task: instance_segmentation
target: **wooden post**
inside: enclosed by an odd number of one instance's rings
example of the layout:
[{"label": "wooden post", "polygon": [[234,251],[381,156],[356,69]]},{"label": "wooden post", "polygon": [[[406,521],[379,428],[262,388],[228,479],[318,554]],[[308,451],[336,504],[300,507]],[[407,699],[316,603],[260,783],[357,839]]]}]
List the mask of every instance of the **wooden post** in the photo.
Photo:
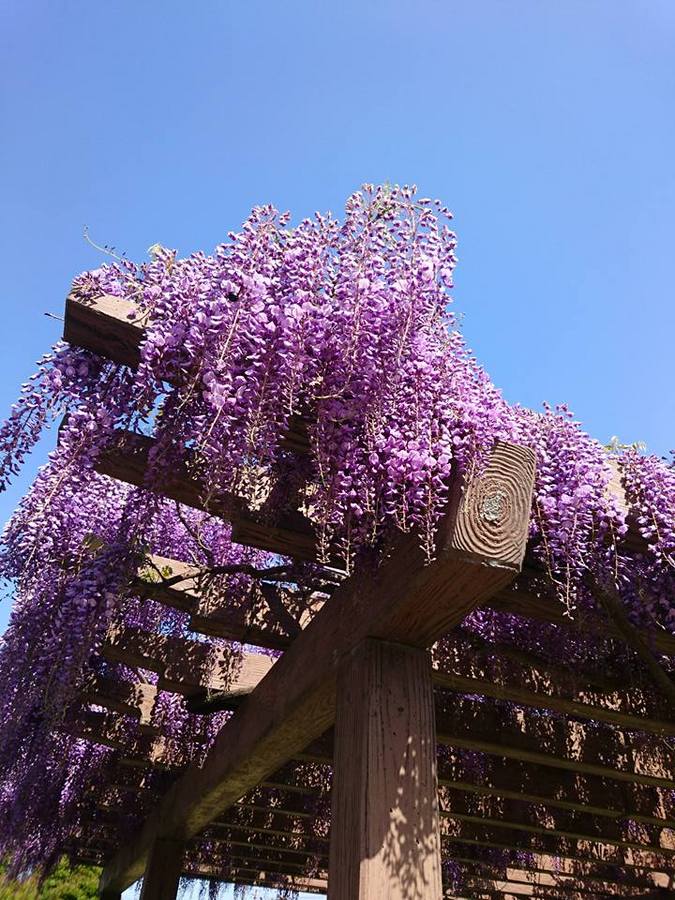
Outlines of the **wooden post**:
[{"label": "wooden post", "polygon": [[427,651],[368,638],[343,660],[338,673],[329,882],[329,900],[439,900],[442,896],[440,844],[438,815],[435,724],[430,658]]},{"label": "wooden post", "polygon": [[435,558],[429,565],[416,534],[398,535],[383,563],[374,570],[368,567],[342,582],[307,627],[301,631],[220,732],[201,765],[193,764],[169,789],[136,834],[130,837],[107,863],[101,877],[101,887],[123,889],[140,877],[157,835],[186,839],[194,836],[268,776],[322,735],[335,723],[337,664],[368,638],[425,650],[513,580],[520,570],[525,551],[534,476],[534,457],[531,451],[498,441],[484,469],[464,486],[456,485],[439,530]]},{"label": "wooden post", "polygon": [[182,841],[157,838],[153,845],[145,869],[140,900],[175,900],[183,865],[184,845]]}]

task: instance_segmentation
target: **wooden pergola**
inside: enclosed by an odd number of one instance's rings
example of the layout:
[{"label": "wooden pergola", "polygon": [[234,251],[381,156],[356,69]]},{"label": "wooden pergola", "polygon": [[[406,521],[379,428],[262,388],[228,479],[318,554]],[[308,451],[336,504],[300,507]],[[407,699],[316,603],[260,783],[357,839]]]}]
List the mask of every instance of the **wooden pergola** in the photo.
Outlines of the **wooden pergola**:
[{"label": "wooden pergola", "polygon": [[[111,900],[143,876],[142,900],[174,898],[181,875],[330,894],[331,900],[431,900],[452,895],[443,876],[448,861],[464,875],[464,897],[672,897],[675,844],[675,725],[672,684],[651,653],[675,654],[675,636],[643,636],[616,614],[567,619],[554,599],[542,593],[540,574],[524,563],[535,463],[529,449],[500,443],[480,478],[455,486],[439,536],[435,560],[427,565],[415,535],[402,535],[377,571],[358,572],[331,587],[330,595],[302,605],[272,603],[256,615],[209,608],[199,593],[199,569],[185,561],[156,559],[138,572],[132,591],[189,614],[195,641],[125,627],[110,632],[103,651],[106,659],[157,672],[157,685],[99,679],[68,726],[76,736],[119,749],[119,778],[100,788],[101,838],[73,843],[72,858],[102,864],[101,895]],[[624,681],[550,664],[533,654],[478,641],[461,631],[462,620],[479,606],[609,641],[629,641],[645,667],[644,678]],[[165,739],[150,722],[157,691],[181,693],[194,711],[234,710],[202,764],[167,770],[162,794],[147,788],[146,772],[164,768]],[[67,300],[64,339],[120,364],[137,367],[144,324],[128,320],[128,302],[105,296],[92,303]],[[272,524],[241,505],[232,519],[234,541],[299,560],[316,558],[314,536],[298,517]],[[151,439],[125,433],[98,464],[100,473],[143,486]],[[121,833],[115,805],[130,791],[148,812],[141,830],[114,844],[108,835]],[[168,497],[199,509],[203,491],[187,469],[173,472],[158,489]],[[249,652],[224,680],[219,649],[209,636],[282,652],[277,659]],[[228,848],[227,867],[185,862],[185,847],[205,838]],[[332,774],[330,793],[323,792],[306,777],[308,762]],[[455,628],[467,652],[445,656],[439,641]],[[290,451],[308,452],[301,421],[285,437]],[[131,743],[118,726],[121,715],[138,719],[138,737]],[[467,763],[466,750],[488,755],[493,765],[481,772]],[[330,830],[316,826],[322,805],[330,803]],[[641,537],[633,528],[625,539],[638,547]],[[486,663],[498,655],[498,669]]]}]

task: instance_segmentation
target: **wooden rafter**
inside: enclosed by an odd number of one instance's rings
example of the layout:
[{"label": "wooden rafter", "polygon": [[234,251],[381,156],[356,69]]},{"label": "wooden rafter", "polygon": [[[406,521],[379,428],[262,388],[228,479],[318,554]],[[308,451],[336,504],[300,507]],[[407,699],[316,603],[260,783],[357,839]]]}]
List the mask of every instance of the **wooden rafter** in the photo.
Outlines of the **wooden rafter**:
[{"label": "wooden rafter", "polygon": [[[327,837],[316,834],[302,777],[304,763],[333,765],[333,737],[324,731],[334,722],[336,662],[347,657],[367,638],[426,648],[477,605],[601,637],[622,638],[624,629],[593,614],[571,622],[551,598],[542,595],[536,572],[526,572],[514,583],[523,555],[528,503],[516,491],[531,482],[531,460],[505,456],[489,476],[501,478],[503,465],[514,467],[507,488],[520,511],[518,536],[508,552],[470,516],[472,487],[451,506],[437,562],[426,568],[413,540],[403,538],[378,573],[366,572],[317,597],[312,607],[298,611],[206,608],[202,603],[198,577],[169,585],[141,570],[129,591],[188,613],[193,631],[285,652],[278,663],[241,660],[241,673],[228,671],[218,649],[198,641],[160,640],[128,630],[110,636],[104,652],[109,660],[156,671],[158,689],[181,693],[198,703],[205,693],[216,698],[200,709],[240,707],[223,730],[202,771],[190,767],[169,789],[138,835],[108,861],[101,884],[113,895],[141,873],[144,860],[164,841],[200,840],[202,830],[231,846],[229,867],[212,874],[249,884],[306,884],[308,890],[326,890],[326,869],[307,879],[312,859],[326,863]],[[444,857],[462,860],[476,896],[605,896],[597,880],[607,878],[608,895],[622,895],[612,874],[620,870],[639,896],[659,881],[675,852],[667,828],[675,824],[671,791],[675,783],[668,737],[675,735],[672,711],[646,693],[556,670],[544,662],[510,656],[507,648],[489,648],[438,665],[434,675]],[[88,305],[72,297],[67,302],[65,338],[120,364],[138,366],[144,322],[128,319],[129,303],[105,296]],[[244,508],[234,497],[220,496],[207,510],[232,521],[234,540],[300,560],[317,558],[311,524],[295,514],[273,522]],[[190,458],[161,484],[148,482],[147,461],[152,439],[121,433],[97,465],[102,473],[158,491],[179,502],[203,509],[205,492]],[[138,697],[136,685],[111,685],[101,678],[83,698],[149,728],[123,749],[127,762],[144,767],[162,764],[162,736],[152,732],[150,690]],[[531,872],[498,881],[499,873],[471,855],[488,849],[507,854],[531,853]],[[121,728],[112,714],[68,725],[89,738],[121,748]],[[309,451],[306,425],[297,419],[291,422],[283,443],[297,454]],[[638,636],[658,652],[675,654],[675,637],[662,633]],[[482,772],[473,771],[464,762],[464,749],[491,761]],[[533,880],[557,870],[568,879],[565,887]],[[633,526],[625,546],[639,552],[645,544]],[[510,713],[497,701],[521,707]],[[627,830],[624,815],[640,825]],[[481,704],[462,695],[482,695]]]},{"label": "wooden rafter", "polygon": [[140,874],[155,833],[175,830],[184,835],[196,834],[216,813],[222,811],[332,724],[335,713],[335,661],[369,636],[427,647],[464,617],[467,611],[481,603],[515,577],[523,557],[533,475],[532,454],[500,444],[482,480],[507,499],[510,523],[495,534],[494,524],[474,518],[472,500],[480,495],[481,485],[472,485],[457,496],[441,534],[436,560],[427,566],[415,537],[403,537],[387,561],[375,573],[352,578],[338,587],[331,599],[301,633],[224,728],[202,768],[188,773],[168,792],[155,817],[149,819],[137,840],[123,848],[103,874],[103,886],[125,887]]}]

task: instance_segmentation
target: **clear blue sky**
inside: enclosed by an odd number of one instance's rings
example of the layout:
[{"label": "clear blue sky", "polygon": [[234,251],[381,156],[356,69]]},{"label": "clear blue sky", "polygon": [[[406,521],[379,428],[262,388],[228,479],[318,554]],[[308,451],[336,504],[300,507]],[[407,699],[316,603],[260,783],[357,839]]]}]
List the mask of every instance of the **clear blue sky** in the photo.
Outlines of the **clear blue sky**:
[{"label": "clear blue sky", "polygon": [[[441,197],[455,212],[460,241],[456,299],[470,344],[510,400],[536,407],[543,401],[568,401],[595,436],[645,440],[651,450],[665,454],[674,444],[673,366],[675,323],[672,289],[675,188],[675,7],[671,0],[540,0],[317,2],[89,2],[0,0],[1,186],[0,256],[2,260],[0,352],[0,410],[6,411],[37,358],[60,334],[60,325],[42,314],[61,311],[71,277],[101,260],[81,236],[86,224],[94,238],[140,258],[155,241],[184,252],[213,247],[257,202],[271,202],[301,217],[317,209],[340,211],[344,198],[363,181],[417,182],[424,194]],[[0,498],[0,519],[5,520],[46,452],[47,441],[18,487]]]}]

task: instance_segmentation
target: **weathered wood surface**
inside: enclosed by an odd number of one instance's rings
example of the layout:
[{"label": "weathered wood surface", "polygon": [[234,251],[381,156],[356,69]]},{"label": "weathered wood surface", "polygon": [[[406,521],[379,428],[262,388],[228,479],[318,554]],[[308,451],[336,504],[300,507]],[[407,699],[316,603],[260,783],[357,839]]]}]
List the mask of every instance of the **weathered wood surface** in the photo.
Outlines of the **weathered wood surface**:
[{"label": "weathered wood surface", "polygon": [[[622,896],[618,893],[582,890],[577,886],[558,887],[544,886],[535,886],[505,879],[495,880],[476,877],[469,879],[462,887],[460,894],[448,896],[463,899],[469,897],[473,900],[527,900],[531,898],[535,900],[591,900],[608,896]],[[632,894],[633,898],[645,897],[649,898],[649,894],[645,892]]]},{"label": "weathered wood surface", "polygon": [[[318,594],[309,597],[304,593],[293,596],[287,590],[274,604],[270,598],[270,591],[277,591],[276,586],[269,584],[257,589],[257,601],[244,603],[240,606],[220,604],[217,596],[204,597],[200,581],[208,572],[207,568],[152,554],[140,568],[130,588],[130,592],[144,598],[151,599],[190,615],[190,629],[197,633],[274,650],[285,650],[295,635],[323,605],[324,598]],[[177,578],[183,579],[172,584],[166,582]]]},{"label": "weathered wood surface", "polygon": [[[145,322],[134,303],[125,299],[109,295],[105,295],[86,301],[74,295],[67,297],[64,321],[64,340],[87,349],[114,362],[136,368],[140,361],[140,348],[145,336]],[[283,443],[290,449],[300,453],[308,452],[309,447],[307,423],[298,416],[292,416]],[[629,510],[616,460],[608,458],[610,474],[607,491],[615,498],[619,508],[626,514]],[[640,553],[644,548],[645,543],[629,516],[629,532],[623,542],[631,549]]]},{"label": "weathered wood surface", "polygon": [[339,672],[332,801],[329,898],[335,900],[437,900],[442,897],[440,844],[437,791],[435,723],[430,660],[427,652],[367,639],[342,660]]},{"label": "weathered wood surface", "polygon": [[144,668],[159,674],[157,689],[190,696],[202,694],[204,690],[216,691],[237,701],[250,693],[272,667],[274,659],[266,655],[248,652],[232,653],[227,649],[206,643],[165,635],[130,627],[112,627],[102,648],[102,654],[108,661],[121,663],[128,666]]},{"label": "weathered wood surface", "polygon": [[654,889],[653,881],[638,880],[622,873],[620,878],[612,880],[594,878],[550,872],[527,868],[525,863],[521,868],[515,865],[501,865],[459,857],[453,857],[453,862],[467,879],[474,877],[485,878],[517,884],[539,887],[556,887],[561,890],[570,889],[597,896],[639,897]]},{"label": "weathered wood surface", "polygon": [[[369,636],[426,648],[516,576],[524,555],[535,463],[531,452],[505,444],[497,445],[485,474],[495,495],[499,492],[499,520],[486,518],[470,523],[471,512],[481,508],[478,500],[467,510],[461,494],[457,495],[441,531],[435,561],[427,566],[415,536],[402,536],[387,560],[374,573],[360,572],[342,584],[222,730],[202,768],[192,770],[175,784],[138,836],[121,849],[102,874],[102,886],[125,887],[139,876],[154,836],[191,836],[334,723],[336,662]],[[490,533],[501,555],[485,559]],[[467,497],[481,496],[479,489],[474,487]],[[484,505],[494,495],[482,493]]]},{"label": "weathered wood surface", "polygon": [[242,849],[239,853],[233,853],[228,860],[230,869],[235,872],[248,871],[259,873],[264,877],[287,876],[291,878],[308,878],[308,873],[312,873],[313,882],[321,887],[322,891],[326,893],[328,882],[328,875],[326,869],[314,869],[311,860],[305,864],[280,863],[263,857],[259,859],[254,853],[250,853]]},{"label": "weathered wood surface", "polygon": [[672,856],[662,851],[657,853],[651,850],[626,848],[595,841],[582,840],[556,835],[529,834],[502,823],[479,824],[464,821],[450,822],[442,819],[442,841],[445,852],[446,843],[514,851],[527,851],[592,864],[615,865],[631,870],[652,871],[658,873],[670,873],[673,867]]},{"label": "weathered wood surface", "polygon": [[[640,868],[644,866],[655,871],[669,871],[672,867],[672,850],[661,846],[622,841],[609,842],[600,836],[554,829],[538,829],[523,822],[457,813],[451,822],[442,819],[444,841],[462,841],[479,846],[498,846],[516,850],[530,848],[535,851],[546,850],[552,854],[562,853],[572,859],[592,864],[619,865]],[[286,830],[291,827],[279,817],[279,828],[266,824],[264,816],[260,816],[258,823],[248,824],[235,818],[209,830],[209,839],[213,841],[223,840],[227,845],[238,844],[254,848],[270,856],[276,853],[276,859],[289,858],[311,864],[312,860],[325,859],[325,852],[321,847],[323,840],[313,834],[309,828],[303,832]],[[550,869],[555,872],[555,862]]]},{"label": "weathered wood surface", "polygon": [[[585,708],[588,704],[584,704],[583,700],[580,705],[564,708],[557,703],[561,700],[564,705],[566,702],[579,703],[578,699],[575,700],[568,697],[561,697],[554,694],[553,697],[548,697],[549,703],[554,703],[558,705],[554,706],[549,704],[549,708],[554,709],[558,709],[559,711],[568,712],[572,714],[580,714],[589,713],[589,710]],[[520,689],[526,691],[519,694],[519,698],[513,702],[522,702],[527,703],[529,698],[530,701],[534,701],[531,705],[546,705],[546,703],[539,704],[536,699],[535,695],[541,691],[530,691],[528,695],[527,689],[523,689],[523,685],[519,685]],[[647,728],[658,732],[659,728],[662,728],[661,724],[663,720],[655,718],[648,720]],[[624,727],[630,727],[629,723],[624,719],[620,720],[618,718],[612,719],[605,716],[604,721],[612,721]],[[469,679],[473,683],[481,680],[480,678],[476,679],[474,672],[470,678],[463,673],[453,673],[459,678]],[[460,689],[470,690],[466,682],[455,682],[453,687]],[[279,537],[272,535],[273,543],[270,545],[272,550],[279,546]],[[656,640],[661,641],[664,646],[668,647],[668,636],[663,636],[659,635]],[[604,698],[598,698],[597,693],[594,697],[594,704],[598,704],[602,705],[604,710]],[[599,633],[607,633],[607,628],[605,624],[599,621]],[[602,780],[597,776],[586,775],[586,779],[597,778],[597,780]],[[253,537],[253,540],[261,541],[261,537]],[[530,604],[528,611],[532,613],[532,604]],[[619,715],[625,712],[625,706],[619,713]],[[559,775],[567,775],[568,773],[564,772],[560,772]],[[548,611],[545,611],[543,615],[548,616]],[[610,709],[608,714],[612,715],[612,710]],[[520,752],[523,748],[515,748]],[[602,712],[598,718],[603,718]],[[496,696],[505,696],[501,694],[496,694]],[[535,601],[540,599],[535,597]],[[536,609],[536,602],[535,602],[534,608]],[[490,691],[486,689],[486,694]],[[487,681],[487,679],[482,679],[483,681]],[[546,691],[544,692],[547,694],[550,692]],[[575,777],[581,777],[575,774]],[[566,623],[564,619],[562,623]],[[525,605],[528,605],[527,600]],[[673,652],[672,647],[670,652]],[[255,528],[253,530],[255,533]]]},{"label": "weathered wood surface", "polygon": [[[529,852],[525,862],[519,849],[505,847],[500,850],[500,857],[505,859],[509,868],[527,870],[535,875],[548,875],[552,873],[593,882],[600,880],[611,882],[617,881],[628,886],[662,886],[668,884],[668,875],[650,870],[641,871],[631,867],[623,867],[600,860],[581,860],[560,855],[542,853],[535,850]],[[464,844],[449,840],[443,847],[449,858],[467,862],[485,863],[484,851],[479,844]]]},{"label": "weathered wood surface", "polygon": [[474,900],[518,900],[518,898],[536,898],[536,900],[592,900],[596,898],[624,896],[636,898],[649,896],[646,889],[628,894],[613,890],[589,889],[578,883],[563,885],[532,884],[515,879],[484,876],[479,873],[472,873],[462,883],[461,896],[469,896]]},{"label": "weathered wood surface", "polygon": [[672,856],[675,852],[675,840],[670,829],[658,829],[644,825],[628,824],[624,821],[582,813],[538,808],[533,804],[493,797],[479,797],[442,785],[439,795],[440,812],[442,817],[491,826],[511,828],[526,831],[532,834],[553,834],[582,841],[597,842],[636,849],[646,849]]},{"label": "weathered wood surface", "polygon": [[[624,728],[675,736],[675,719],[668,704],[643,687],[626,687],[625,683],[606,683],[608,678],[598,679],[599,691],[590,675],[587,682],[583,672],[575,673],[568,668],[554,669],[541,662],[530,665],[508,658],[508,648],[475,647],[476,652],[453,656],[442,643],[434,651],[435,664],[434,677],[438,685],[460,692],[476,694],[617,725]],[[140,573],[134,587],[141,595],[155,598],[175,608],[192,612],[193,630],[247,642],[271,649],[283,649],[291,642],[274,613],[263,618],[262,613],[253,616],[245,611],[227,610],[200,616],[192,610],[199,609],[198,591],[189,576],[199,569],[177,561],[156,557],[157,565],[176,574],[186,571],[185,588],[165,587],[155,578]],[[305,624],[320,609],[324,601],[317,596],[313,608],[305,617]],[[494,659],[488,663],[484,658],[490,651]],[[493,662],[499,656],[498,665]]]},{"label": "weathered wood surface", "polygon": [[[536,591],[546,589],[540,574],[528,569],[511,585],[507,586],[488,599],[484,605],[495,610],[534,619],[595,636],[623,639],[622,633],[612,622],[601,616],[588,611],[578,612],[576,618],[568,617],[560,603],[552,596],[541,595]],[[209,511],[232,521],[234,540],[245,545],[285,555],[298,560],[312,560],[317,558],[316,542],[309,522],[286,517],[273,525],[255,519],[255,515],[242,509],[241,504],[230,496],[209,500]],[[110,448],[97,462],[97,471],[138,486],[147,486],[147,467],[148,455],[154,443],[153,439],[124,432],[119,435],[117,444]],[[204,508],[205,487],[190,473],[188,465],[172,469],[170,480],[152,486],[171,498],[196,508]],[[675,636],[661,629],[648,632],[640,632],[641,641],[659,653],[675,655]]]},{"label": "weathered wood surface", "polygon": [[152,684],[141,682],[132,683],[119,680],[111,677],[97,676],[86,690],[83,699],[88,703],[101,706],[105,708],[137,719],[141,728],[151,727],[152,714],[157,696],[157,688]]},{"label": "weathered wood surface", "polygon": [[[140,595],[149,597],[177,609],[191,613],[193,630],[209,635],[218,636],[273,649],[285,649],[291,640],[283,634],[283,626],[272,617],[266,617],[264,624],[242,620],[236,611],[216,611],[210,616],[199,614],[199,597],[194,584],[186,583],[174,588],[166,587],[146,570],[141,572],[133,587]],[[611,622],[585,610],[573,620],[566,616],[561,605],[553,596],[540,595],[532,588],[538,576],[531,570],[525,570],[512,585],[498,592],[484,605],[494,610],[537,620],[556,626],[599,637],[622,638]],[[675,636],[663,631],[641,632],[642,641],[661,653],[675,656]],[[177,560],[152,557],[177,572],[184,568],[195,569],[195,567]],[[318,599],[311,615],[316,613],[322,604]],[[218,621],[222,615],[222,626]],[[567,677],[571,674],[568,668]]]},{"label": "weathered wood surface", "polygon": [[143,879],[140,900],[175,900],[183,867],[184,847],[183,842],[176,840],[156,839],[150,851]]},{"label": "weathered wood surface", "polygon": [[[514,832],[522,831],[534,835],[557,836],[590,845],[611,845],[621,848],[650,851],[664,857],[673,857],[675,845],[672,830],[630,826],[625,821],[581,813],[546,809],[522,802],[506,802],[494,797],[476,797],[454,788],[442,786],[440,792],[440,810],[443,818],[499,829],[506,828]],[[268,842],[272,836],[294,841],[293,852],[304,851],[322,841],[310,816],[289,811],[275,811],[246,804],[236,804],[223,819],[213,825],[213,837],[225,839],[233,834],[253,832],[249,842]],[[402,841],[403,853],[396,842],[390,861],[397,859],[394,878],[405,878],[404,871],[407,860],[397,858],[406,853],[407,841]],[[398,826],[385,829],[397,839],[412,828],[405,816],[397,817]],[[355,876],[357,889],[364,890],[368,882],[357,866]],[[393,876],[386,870],[377,884],[387,884]],[[412,897],[415,882],[408,878],[405,884]],[[380,852],[375,848],[373,854],[366,855],[368,859],[377,858]],[[396,799],[393,804],[395,809],[400,809],[401,803]],[[340,827],[338,819],[332,823],[333,830]],[[338,831],[338,841],[343,842],[344,836]],[[357,838],[352,834],[347,837],[356,843]],[[369,829],[375,825],[368,819]],[[357,806],[358,799],[350,801]]]},{"label": "weathered wood surface", "polygon": [[125,299],[110,295],[102,295],[91,301],[84,301],[71,295],[66,298],[63,339],[70,343],[84,348],[114,362],[136,368],[140,362],[140,346],[144,336],[143,322],[137,316],[137,306]]},{"label": "weathered wood surface", "polygon": [[111,445],[96,458],[95,469],[99,473],[155,492],[178,502],[223,518],[232,523],[233,541],[300,560],[313,560],[317,558],[316,540],[309,522],[303,522],[301,516],[282,517],[274,523],[267,523],[248,510],[239,499],[228,493],[211,496],[197,473],[194,459],[187,453],[183,464],[172,463],[161,478],[149,480],[148,463],[151,453],[157,446],[155,439],[148,436],[121,430]]},{"label": "weathered wood surface", "polygon": [[[641,848],[627,848],[608,845],[600,841],[548,835],[529,835],[515,829],[508,823],[497,824],[488,822],[478,824],[469,822],[450,823],[443,821],[443,842],[446,858],[470,860],[472,851],[482,847],[495,847],[514,854],[525,849],[532,853],[527,865],[538,872],[559,872],[577,877],[617,879],[627,882],[634,881],[646,883],[657,882],[672,869],[672,854]],[[300,863],[314,860],[321,864],[326,864],[325,841],[319,838],[300,834],[293,835],[260,826],[248,826],[234,822],[230,826],[222,828],[220,834],[210,829],[209,840],[223,840],[227,846],[240,847],[267,855],[270,859]],[[518,864],[524,865],[521,857]]]},{"label": "weathered wood surface", "polygon": [[[537,582],[537,573],[526,569],[513,584],[498,592],[486,602],[485,606],[499,612],[503,612],[570,629],[598,637],[610,637],[621,639],[621,634],[611,622],[599,615],[595,615],[587,611],[577,612],[576,617],[571,619],[566,615],[563,607],[554,597],[538,594],[534,587]],[[647,645],[664,654],[675,656],[675,635],[662,630],[654,630],[649,632],[641,631],[640,634]]]},{"label": "weathered wood surface", "polygon": [[253,848],[282,859],[306,860],[312,858],[328,865],[328,839],[316,835],[299,832],[294,833],[257,824],[247,824],[246,819],[239,820],[234,814],[236,806],[227,812],[227,821],[209,826],[208,839],[230,846]]},{"label": "weathered wood surface", "polygon": [[[441,744],[483,752],[506,759],[492,762],[481,781],[462,768],[461,759],[441,759],[441,774],[445,783],[453,783],[465,790],[481,793],[491,792],[512,799],[525,795],[534,802],[607,814],[626,815],[649,824],[674,824],[673,801],[660,789],[672,789],[675,781],[669,744],[643,735],[637,738],[613,728],[589,728],[578,722],[568,723],[557,717],[540,716],[522,709],[509,716],[492,706],[458,697],[452,700],[452,715],[448,711],[447,704],[435,704]],[[293,754],[296,758],[307,761],[333,763],[332,741],[321,740]],[[90,729],[85,736],[100,743],[118,747],[118,739],[108,731]],[[617,782],[644,786],[641,791],[623,786],[619,792]],[[255,674],[250,683],[242,678],[242,691],[247,691],[257,678]],[[162,757],[153,750],[154,765],[162,765]],[[567,770],[570,774],[551,772],[551,768]],[[137,748],[140,754],[148,752],[148,748]],[[581,795],[584,802],[575,801]]]},{"label": "weathered wood surface", "polygon": [[[493,665],[486,667],[478,657],[465,654],[459,659],[449,658],[448,654],[437,651],[433,678],[437,686],[463,693],[475,694],[615,725],[628,729],[663,735],[675,735],[675,720],[666,717],[669,711],[643,690],[617,690],[601,692],[581,682],[571,672],[555,673],[539,667],[517,665],[507,659],[500,660],[498,672]],[[209,644],[128,629],[122,635],[112,632],[104,648],[104,654],[109,660],[146,668],[161,674],[160,688],[190,696],[204,689],[240,697],[251,691],[270,666],[265,656],[245,653],[241,663],[226,664],[227,653],[210,649]],[[448,671],[438,667],[454,668],[460,671]],[[652,719],[649,713],[664,716]],[[112,709],[116,708],[107,702],[102,704]],[[271,638],[266,643],[273,644],[275,639]]]},{"label": "weathered wood surface", "polygon": [[[609,778],[524,762],[510,758],[488,757],[479,768],[460,756],[453,756],[449,748],[442,748],[439,757],[439,780],[441,787],[456,788],[472,793],[534,803],[553,810],[557,808],[616,819],[629,818],[648,825],[675,828],[675,797],[669,789],[614,781]],[[281,773],[282,777],[291,778],[292,774],[286,771]]]},{"label": "weathered wood surface", "polygon": [[[612,819],[629,818],[648,825],[675,828],[675,797],[667,789],[614,782],[610,779],[526,763],[514,759],[494,758],[479,768],[459,756],[454,756],[449,748],[442,747],[438,757],[439,783],[441,790],[445,787],[458,789],[470,793],[532,803],[548,808],[568,810]],[[316,795],[317,789],[306,785],[306,776],[301,763],[289,763],[266,779],[263,785],[290,792]]]},{"label": "weathered wood surface", "polygon": [[437,706],[437,734],[439,743],[462,749],[475,750],[490,754],[617,780],[671,789],[675,783],[675,761],[669,741],[648,735],[635,735],[597,724],[593,726],[551,715],[540,715],[524,709],[503,710],[489,701],[475,701],[453,695],[446,702],[445,712]]},{"label": "weathered wood surface", "polygon": [[[635,689],[601,692],[579,682],[571,672],[564,678],[547,673],[545,669],[510,665],[502,659],[498,672],[497,667],[481,666],[469,657],[454,666],[462,671],[445,671],[436,667],[434,671],[434,683],[440,687],[460,693],[480,695],[529,707],[548,710],[593,721],[608,723],[624,729],[643,731],[658,735],[675,736],[675,720],[665,704],[654,703],[654,697]],[[472,670],[481,674],[477,676],[463,674]],[[650,712],[663,717],[652,718]],[[528,685],[537,685],[535,690]]]},{"label": "weathered wood surface", "polygon": [[[614,727],[596,724],[592,726],[578,721],[569,722],[557,715],[543,716],[527,709],[503,710],[493,703],[470,700],[465,697],[440,694],[435,701],[438,743],[462,749],[477,750],[495,756],[535,763],[606,779],[671,789],[675,786],[675,767],[669,743],[658,736],[644,734],[637,736]],[[182,682],[173,688],[187,695],[197,693],[204,687],[235,697],[250,693],[274,662],[267,657],[256,654],[245,654],[228,673],[212,662],[202,668],[215,673],[213,679],[203,675],[201,670],[192,668]],[[115,650],[115,660],[158,669],[157,657],[147,650],[142,656],[137,646],[153,648],[155,639],[164,640],[163,636],[127,629],[122,643],[123,651]],[[333,761],[333,746],[324,739],[318,747],[312,744],[295,752],[294,757],[308,761]],[[170,658],[186,659],[186,653],[168,653]],[[475,685],[477,694],[483,686],[480,682]],[[184,647],[183,641],[178,641],[177,648]],[[206,646],[197,643],[200,652]]]},{"label": "weathered wood surface", "polygon": [[[247,869],[242,867],[223,871],[219,869],[218,880],[226,883],[231,883],[238,886],[267,888],[273,890],[321,894],[326,894],[326,885],[325,881],[307,876],[277,876],[272,872],[267,872],[251,867]],[[198,872],[198,877],[204,877],[203,872]]]},{"label": "weathered wood surface", "polygon": [[[207,492],[202,483],[191,473],[189,465],[189,454],[183,464],[173,462],[161,481],[148,481],[148,467],[150,455],[157,446],[156,440],[149,436],[128,431],[115,432],[114,441],[97,457],[96,470],[100,473],[136,486],[159,492],[170,499],[194,508],[203,509],[206,505],[204,499]],[[232,518],[236,507],[236,500],[230,495],[225,494],[216,498],[210,498],[207,511],[225,518]]]},{"label": "weathered wood surface", "polygon": [[130,735],[128,725],[110,713],[87,710],[72,711],[59,726],[59,730],[74,737],[117,750],[123,754],[124,762],[139,768],[155,767],[161,769],[176,765],[166,758],[166,747],[164,739],[151,724],[139,729],[136,735]]}]

